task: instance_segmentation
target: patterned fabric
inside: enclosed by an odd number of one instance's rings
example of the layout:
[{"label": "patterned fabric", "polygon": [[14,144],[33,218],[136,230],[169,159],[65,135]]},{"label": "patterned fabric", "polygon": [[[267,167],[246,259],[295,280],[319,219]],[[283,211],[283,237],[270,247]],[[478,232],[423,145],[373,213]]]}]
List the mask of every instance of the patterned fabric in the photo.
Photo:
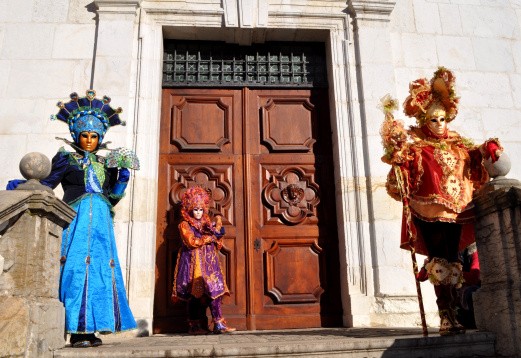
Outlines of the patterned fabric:
[{"label": "patterned fabric", "polygon": [[135,153],[131,150],[126,148],[116,148],[118,149],[111,150],[106,157],[106,166],[109,168],[126,168],[138,170],[140,167],[139,160]]},{"label": "patterned fabric", "polygon": [[[450,131],[446,138],[439,138],[432,134],[426,126],[423,127],[411,129],[409,133],[414,143],[409,148],[413,159],[409,164],[410,205],[417,216],[427,221],[437,220],[451,222],[461,222],[458,218],[471,201],[473,192],[489,179],[486,171],[482,163],[474,162],[470,159],[479,155],[479,147],[467,148],[459,135]],[[469,175],[470,170],[476,180]]]},{"label": "patterned fabric", "polygon": [[60,301],[64,303],[66,318],[66,333],[119,332],[136,328],[136,324],[126,298],[126,293],[118,257],[111,214],[111,206],[101,194],[87,194],[71,206],[77,211],[77,215],[63,234],[61,254],[64,259],[61,267],[60,290]]},{"label": "patterned fabric", "polygon": [[462,265],[458,262],[454,262],[450,263],[446,260],[442,258],[433,257],[430,262],[425,265],[426,269],[428,273],[430,282],[434,285],[452,285],[458,288],[462,287],[463,279]]},{"label": "patterned fabric", "polygon": [[439,67],[434,73],[432,79],[421,78],[409,83],[409,94],[403,105],[405,115],[416,118],[418,126],[412,126],[409,130],[405,129],[402,121],[394,118],[393,111],[398,108],[398,102],[389,95],[382,97],[380,106],[385,116],[380,132],[384,149],[382,161],[392,166],[387,178],[386,187],[389,196],[403,203],[402,235],[399,247],[429,256],[421,232],[415,227],[413,217],[429,222],[444,222],[462,225],[461,238],[449,238],[459,241],[463,248],[474,241],[472,202],[473,193],[489,179],[483,160],[491,156],[494,161],[501,154],[502,148],[497,139],[490,139],[480,146],[476,146],[469,140],[452,131],[448,131],[446,124],[455,119],[458,112],[459,99],[455,91],[455,74],[447,68]]},{"label": "patterned fabric", "polygon": [[[475,190],[488,181],[489,177],[484,165],[483,146],[470,145],[468,140],[464,139],[455,132],[449,131],[445,136],[436,136],[426,126],[420,127],[412,127],[405,132],[410,140],[403,146],[398,149],[402,162],[394,164],[387,177],[386,188],[390,196],[397,200],[402,200],[400,187],[405,186],[407,193],[407,201],[413,216],[425,221],[432,222],[439,221],[460,224],[464,225],[461,244],[461,249],[474,242],[474,234],[472,224],[474,219],[471,201]],[[402,230],[401,248],[410,249],[410,233],[414,238],[416,252],[426,255],[425,245],[412,222],[406,222],[405,215]],[[397,171],[401,176],[402,184],[397,177]],[[392,153],[391,158],[398,157]],[[490,139],[495,142],[499,145],[499,141]]]},{"label": "patterned fabric", "polygon": [[71,121],[70,130],[73,135],[75,142],[79,136],[81,132],[95,132],[99,135],[100,139],[103,137],[107,129],[106,125],[104,125],[102,116],[97,115],[92,111],[83,111],[78,113],[77,117],[78,119],[74,121]]},{"label": "patterned fabric", "polygon": [[[217,237],[215,234],[204,233],[192,226],[184,220],[179,226],[181,237],[183,241],[183,245],[178,255],[176,269],[174,276],[173,291],[172,295],[174,299],[189,300],[191,296],[200,298],[204,295],[214,299],[229,293],[221,269],[218,254],[218,249],[222,244],[222,239]],[[219,236],[225,233],[221,231]]]}]

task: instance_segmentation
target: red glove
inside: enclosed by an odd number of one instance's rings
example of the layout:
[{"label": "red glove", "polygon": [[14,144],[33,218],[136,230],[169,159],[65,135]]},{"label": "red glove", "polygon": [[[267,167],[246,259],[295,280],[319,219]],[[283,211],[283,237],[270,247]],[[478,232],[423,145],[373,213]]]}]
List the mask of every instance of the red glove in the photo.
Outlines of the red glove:
[{"label": "red glove", "polygon": [[495,142],[491,142],[486,143],[485,152],[485,159],[491,158],[492,159],[492,163],[494,163],[498,160],[499,156],[497,153],[499,149],[499,153],[501,150],[500,146]]}]

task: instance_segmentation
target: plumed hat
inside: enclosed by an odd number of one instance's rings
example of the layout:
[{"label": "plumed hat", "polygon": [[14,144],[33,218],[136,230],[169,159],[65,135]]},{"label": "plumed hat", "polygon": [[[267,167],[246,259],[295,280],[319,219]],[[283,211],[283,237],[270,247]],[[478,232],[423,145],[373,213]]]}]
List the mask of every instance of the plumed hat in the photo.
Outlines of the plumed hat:
[{"label": "plumed hat", "polygon": [[440,66],[431,79],[421,78],[414,81],[409,84],[409,95],[406,99],[403,105],[405,114],[410,117],[415,117],[420,126],[426,123],[424,122],[436,115],[443,114],[448,123],[457,117],[459,97],[456,96],[455,89],[455,77],[452,71]]},{"label": "plumed hat", "polygon": [[95,98],[96,94],[94,90],[90,89],[86,91],[86,96],[80,98],[76,92],[70,94],[70,101],[66,103],[58,102],[57,105],[60,109],[57,114],[51,116],[51,120],[60,120],[68,124],[71,135],[75,143],[78,143],[80,133],[86,131],[96,132],[99,136],[100,145],[106,132],[110,127],[121,124],[125,126],[125,122],[121,121],[119,115],[123,110],[120,108],[115,109],[110,106],[111,99],[106,95],[101,99]]}]

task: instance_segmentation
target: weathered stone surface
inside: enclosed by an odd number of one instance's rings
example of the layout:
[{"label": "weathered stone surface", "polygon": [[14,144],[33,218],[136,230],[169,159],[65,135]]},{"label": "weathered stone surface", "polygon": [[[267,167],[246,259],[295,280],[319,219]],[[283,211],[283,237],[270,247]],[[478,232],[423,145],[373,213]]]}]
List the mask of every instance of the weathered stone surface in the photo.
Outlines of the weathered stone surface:
[{"label": "weathered stone surface", "polygon": [[16,190],[0,192],[0,224],[9,221],[10,226],[0,239],[0,253],[6,262],[12,262],[12,267],[0,277],[0,294],[35,296],[40,297],[57,298],[59,275],[60,246],[62,229],[60,225],[64,225],[72,220],[75,214],[74,210],[52,195],[45,192],[35,192]]},{"label": "weathered stone surface", "polygon": [[25,155],[21,160],[19,166],[20,171],[24,178],[29,179],[24,183],[18,185],[17,190],[39,190],[46,191],[50,193],[54,193],[51,188],[40,183],[40,180],[46,178],[51,173],[51,162],[45,155],[39,152],[32,152]]},{"label": "weathered stone surface", "polygon": [[52,351],[64,346],[65,342],[64,326],[65,316],[63,305],[58,299],[60,247],[62,228],[71,221],[75,214],[74,210],[53,195],[45,191],[13,190],[15,191],[0,191],[0,255],[3,260],[0,280],[0,357],[52,357]]},{"label": "weathered stone surface", "polygon": [[[205,336],[203,340],[194,340],[190,335],[155,335],[151,337],[130,338],[119,335],[103,336],[103,346],[82,350],[68,347],[54,352],[54,358],[91,357],[117,358],[130,357],[136,358],[151,357],[241,357],[284,358],[292,357],[321,358],[369,358],[393,358],[430,357],[440,358],[467,357],[494,357],[494,335],[488,332],[469,332],[465,334],[441,337],[436,333],[428,337],[422,337],[420,328],[396,328],[392,329],[380,328],[317,328],[319,329],[238,332],[233,334]],[[430,331],[437,332],[437,328]]]},{"label": "weathered stone surface", "polygon": [[61,227],[50,221],[27,212],[18,217],[15,223],[3,236],[0,240],[0,252],[4,257],[13,261],[13,265],[3,276],[0,281],[0,293],[4,294],[54,298],[58,297],[59,270]]},{"label": "weathered stone surface", "polygon": [[20,297],[16,297],[0,296],[0,332],[3,332],[0,336],[0,357],[19,356],[23,356],[25,351],[27,335],[30,326],[29,309],[24,298]]},{"label": "weathered stone surface", "polygon": [[65,342],[64,325],[64,312],[63,305],[58,301],[54,299],[32,298],[28,298],[20,296],[0,296],[0,337],[0,357],[52,357],[52,351],[59,348],[63,347]]},{"label": "weathered stone surface", "polygon": [[473,296],[476,322],[478,329],[494,332],[497,338],[496,349],[498,354],[502,356],[521,356],[521,328],[518,324],[521,320],[521,256],[521,187],[501,187],[501,181],[492,181],[488,186],[496,189],[494,191],[486,190],[474,200],[477,218],[476,227],[476,241],[479,254],[482,286]]},{"label": "weathered stone surface", "polygon": [[509,172],[511,168],[511,162],[509,157],[507,153],[502,153],[500,157],[498,158],[496,162],[492,162],[491,158],[484,160],[484,165],[488,173],[492,178],[501,177],[505,177]]}]

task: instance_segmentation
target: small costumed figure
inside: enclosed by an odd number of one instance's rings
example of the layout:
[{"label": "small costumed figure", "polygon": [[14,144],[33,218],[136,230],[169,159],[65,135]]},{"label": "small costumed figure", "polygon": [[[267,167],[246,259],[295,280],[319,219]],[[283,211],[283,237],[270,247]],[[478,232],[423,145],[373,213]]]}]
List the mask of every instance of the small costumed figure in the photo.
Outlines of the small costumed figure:
[{"label": "small costumed figure", "polygon": [[179,230],[182,241],[182,246],[178,254],[174,277],[172,297],[173,301],[181,300],[187,302],[189,333],[197,335],[209,333],[206,317],[206,309],[209,305],[213,321],[213,333],[218,334],[232,332],[236,329],[227,326],[222,314],[222,297],[230,294],[220,266],[218,254],[223,244],[224,229],[220,215],[216,215],[216,222],[212,222],[209,216],[209,209],[210,197],[206,190],[197,186],[186,189],[182,197],[182,204],[181,213],[183,221],[179,225]]},{"label": "small costumed figure", "polygon": [[454,91],[455,75],[449,70],[440,66],[431,79],[422,78],[410,83],[408,96],[404,103],[404,114],[416,119],[417,125],[406,130],[401,122],[393,118],[392,111],[397,108],[396,101],[387,96],[382,101],[385,118],[381,131],[385,154],[381,159],[392,167],[387,178],[386,187],[389,195],[403,203],[403,218],[401,248],[427,256],[425,271],[435,290],[440,319],[440,336],[465,332],[465,328],[457,321],[455,309],[457,300],[456,290],[463,283],[462,266],[458,256],[459,252],[475,241],[473,227],[474,218],[471,201],[476,190],[490,179],[484,165],[485,158],[496,161],[503,151],[498,139],[490,139],[480,145],[474,145],[471,141],[448,129],[448,124],[456,118],[459,99]]},{"label": "small costumed figure", "polygon": [[[100,149],[108,150],[102,142],[107,131],[110,127],[124,123],[120,119],[121,108],[113,109],[109,104],[111,99],[105,96],[101,99],[95,98],[95,91],[88,90],[85,97],[80,97],[75,93],[71,93],[69,102],[56,104],[61,110],[50,119],[58,119],[68,124],[73,142],[62,139],[75,150],[69,151],[62,147],[52,160],[51,174],[40,182],[54,189],[61,183],[64,193],[63,200],[71,206],[77,213],[74,219],[63,231],[61,250],[61,263],[59,293],[60,301],[65,305],[65,331],[70,334],[70,342],[73,347],[82,348],[101,345],[102,341],[94,333],[106,334],[136,329],[136,323],[129,307],[118,257],[113,227],[113,206],[117,204],[123,196],[130,177],[130,169],[139,169],[139,160],[132,151],[122,148],[110,151],[106,157],[97,154]],[[8,189],[14,189],[22,180],[9,181]]]}]

